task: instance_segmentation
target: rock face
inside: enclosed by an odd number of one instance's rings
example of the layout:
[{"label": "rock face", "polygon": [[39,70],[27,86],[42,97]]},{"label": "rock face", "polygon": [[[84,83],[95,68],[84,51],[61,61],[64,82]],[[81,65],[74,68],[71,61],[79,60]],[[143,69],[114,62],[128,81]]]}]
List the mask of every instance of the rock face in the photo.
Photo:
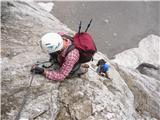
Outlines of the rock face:
[{"label": "rock face", "polygon": [[160,70],[159,66],[157,67],[151,64],[145,63],[143,63],[139,65],[136,69],[142,74],[146,75],[150,77],[152,77],[159,80],[160,79],[160,75],[159,74]]},{"label": "rock face", "polygon": [[[88,73],[80,78],[65,79],[63,82],[56,82],[50,81],[39,75],[34,75],[31,87],[28,87],[31,80],[30,68],[37,60],[42,61],[48,59],[48,55],[42,53],[38,43],[39,40],[42,35],[48,32],[57,32],[62,31],[67,32],[72,35],[74,32],[58,21],[55,17],[48,13],[35,3],[29,2],[31,3],[16,1],[18,2],[2,2],[2,12],[1,16],[2,20],[2,25],[1,29],[2,33],[2,48],[1,53],[2,57],[1,61],[2,69],[2,75],[1,112],[3,120],[12,120],[18,117],[18,112],[21,111],[20,120],[27,120],[33,119],[44,120],[118,120],[143,120],[160,119],[159,113],[160,99],[158,86],[160,85],[159,81],[154,78],[150,78],[141,74],[135,70],[126,68],[112,62],[104,55],[98,52],[94,57],[94,61],[89,63],[90,67]],[[95,71],[96,69],[95,65],[100,58],[104,58],[110,65],[109,75],[113,79],[111,80],[106,79],[102,81]],[[24,106],[22,110],[19,109],[24,103]],[[24,102],[24,95],[28,94]]]},{"label": "rock face", "polygon": [[[127,50],[115,56],[117,57],[113,60],[113,61],[118,64],[116,68],[119,72],[121,76],[125,81],[132,92],[134,94],[135,98],[134,105],[135,103],[135,109],[141,114],[145,115],[150,114],[150,115],[156,117],[154,118],[160,119],[160,115],[158,114],[160,111],[160,87],[159,89],[160,83],[160,58],[159,60],[160,54],[159,50],[160,41],[160,37],[159,37],[155,35],[151,35],[139,42],[139,46],[140,47]],[[136,71],[135,67],[136,68],[138,69]]]},{"label": "rock face", "polygon": [[139,67],[137,66],[144,62],[147,63],[148,63],[158,66],[156,65],[160,65],[160,58],[159,60],[160,54],[160,37],[159,37],[155,35],[150,35],[148,36],[142,40],[140,42],[138,46],[138,48],[134,48],[130,50],[127,50],[121,53],[116,55],[114,60],[112,61],[114,61],[120,65],[122,65],[126,67],[133,68]]},{"label": "rock face", "polygon": [[[101,119],[105,120],[116,119],[114,120],[123,119],[136,119],[133,117],[136,117],[136,113],[133,105],[134,97],[123,80],[113,66],[111,66],[110,71],[110,75],[113,79],[112,81],[108,80],[100,81],[98,76],[95,72],[93,68],[88,73],[85,77],[85,79],[76,79],[67,80],[60,85],[59,89],[60,93],[60,97],[59,100],[61,101],[59,114],[57,115],[57,119],[60,120],[66,119],[67,120],[73,119],[84,120],[97,120]],[[99,58],[102,58],[107,59],[103,54],[99,53],[98,52],[95,56],[95,61],[90,63],[90,67],[91,66],[95,65]]]},{"label": "rock face", "polygon": [[[2,20],[2,25],[1,29],[2,33],[2,49],[1,53],[2,57],[2,99],[2,119],[6,120],[10,120],[14,119],[21,106],[24,96],[25,95],[29,85],[31,76],[30,71],[31,66],[38,61],[48,60],[48,56],[42,53],[40,48],[38,45],[40,38],[45,33],[53,31],[53,32],[64,31],[71,33],[74,33],[64,25],[58,21],[55,17],[50,14],[46,12],[36,4],[31,2],[29,3],[17,1],[18,2],[2,2],[2,12],[1,16]],[[27,98],[27,102],[25,108],[22,112],[21,117],[29,119],[29,118],[33,118],[37,115],[47,110],[47,112],[42,116],[47,120],[52,116],[56,116],[58,109],[58,103],[57,103],[59,83],[48,81],[41,76],[34,76],[32,85],[30,88],[29,96]]]}]

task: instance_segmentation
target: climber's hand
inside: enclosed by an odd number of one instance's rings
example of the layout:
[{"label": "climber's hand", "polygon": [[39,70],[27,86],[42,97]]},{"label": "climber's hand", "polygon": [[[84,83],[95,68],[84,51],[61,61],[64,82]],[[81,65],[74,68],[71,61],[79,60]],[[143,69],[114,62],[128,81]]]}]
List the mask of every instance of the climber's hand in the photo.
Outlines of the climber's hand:
[{"label": "climber's hand", "polygon": [[107,75],[105,73],[101,72],[100,75],[105,77]]},{"label": "climber's hand", "polygon": [[32,65],[31,71],[32,73],[39,74],[43,74],[44,72],[44,68],[39,67],[34,65],[33,67]]}]

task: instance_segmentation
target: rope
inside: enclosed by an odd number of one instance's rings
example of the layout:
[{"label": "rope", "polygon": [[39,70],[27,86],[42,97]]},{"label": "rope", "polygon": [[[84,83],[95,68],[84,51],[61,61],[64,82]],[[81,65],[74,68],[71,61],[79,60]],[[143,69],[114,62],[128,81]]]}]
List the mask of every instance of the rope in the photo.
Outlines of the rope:
[{"label": "rope", "polygon": [[96,70],[92,69],[94,68],[89,67],[90,71],[91,69],[92,71],[97,73]]},{"label": "rope", "polygon": [[21,115],[21,113],[26,103],[28,95],[29,95],[30,88],[33,80],[34,74],[33,72],[32,74],[28,88],[26,94],[25,94],[21,105],[17,115],[16,116],[15,120],[19,120]]},{"label": "rope", "polygon": [[[16,116],[15,120],[19,120],[21,115],[21,113],[23,109],[24,108],[27,101],[27,97],[29,96],[30,88],[32,84],[34,75],[35,73],[34,72],[36,71],[33,71],[32,76],[31,76],[29,85],[27,90],[25,94],[21,105],[17,115]],[[51,65],[47,67],[43,64],[45,63],[49,63],[49,61],[45,61],[41,62],[37,61],[38,66],[39,65],[42,65],[42,67],[48,68],[52,66],[53,65],[52,63]]]}]

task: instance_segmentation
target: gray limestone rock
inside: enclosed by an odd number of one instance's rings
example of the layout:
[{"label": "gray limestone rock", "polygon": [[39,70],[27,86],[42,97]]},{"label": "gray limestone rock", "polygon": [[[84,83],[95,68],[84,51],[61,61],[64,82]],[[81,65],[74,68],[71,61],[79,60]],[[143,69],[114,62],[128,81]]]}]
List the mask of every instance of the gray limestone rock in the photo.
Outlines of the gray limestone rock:
[{"label": "gray limestone rock", "polygon": [[134,94],[135,98],[134,102],[136,111],[140,114],[144,116],[149,115],[150,117],[154,117],[158,119],[160,119],[160,114],[159,116],[160,108],[160,88],[159,90],[160,82],[160,65],[159,58],[160,54],[159,49],[160,37],[155,35],[149,35],[149,36],[145,38],[139,43],[139,47],[127,50],[115,56],[117,57],[111,61],[115,63],[118,65],[115,65],[121,76],[124,80],[133,94]]},{"label": "gray limestone rock", "polygon": [[[154,120],[159,118],[158,112],[155,110],[159,110],[159,90],[158,86],[160,81],[153,82],[143,75],[130,71],[121,69],[114,64],[103,54],[99,52],[94,56],[94,61],[89,63],[90,67],[88,73],[80,78],[65,79],[63,82],[55,82],[48,80],[42,76],[38,75],[34,75],[31,87],[28,87],[31,79],[30,68],[37,61],[49,60],[49,56],[41,51],[39,44],[39,40],[43,34],[51,31],[56,32],[63,31],[73,35],[74,32],[61,23],[52,15],[33,2],[24,2],[20,1],[12,2],[3,1],[1,4],[1,13],[2,23],[1,30],[2,34],[1,63],[2,78],[1,97],[1,118],[4,120],[11,120],[15,119],[23,103],[24,98],[27,92],[25,104],[20,115],[20,120],[30,120],[34,119],[39,120],[129,120],[141,120],[150,119]],[[110,66],[109,74],[112,80],[105,79],[102,81],[96,71],[95,65],[100,58],[105,59]],[[141,86],[134,89],[134,84],[138,85],[139,81]],[[143,85],[143,81],[147,80],[147,84]],[[148,102],[145,106],[144,103],[145,100]],[[149,107],[154,110],[149,111]]]}]

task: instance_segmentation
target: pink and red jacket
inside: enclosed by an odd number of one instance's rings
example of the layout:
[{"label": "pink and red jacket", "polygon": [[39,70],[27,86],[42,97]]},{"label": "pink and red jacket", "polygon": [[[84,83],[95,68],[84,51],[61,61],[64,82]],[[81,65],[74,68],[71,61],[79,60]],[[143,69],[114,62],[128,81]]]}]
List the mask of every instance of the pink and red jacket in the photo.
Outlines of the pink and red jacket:
[{"label": "pink and red jacket", "polygon": [[[75,64],[76,63],[78,62],[80,55],[79,56],[79,51],[76,49],[73,50],[66,55],[68,56],[65,56],[66,52],[67,52],[67,48],[63,50],[58,56],[58,62],[61,63],[60,69],[56,71],[46,71],[45,73],[45,77],[51,80],[53,80],[58,81],[63,80],[68,76]],[[67,40],[68,47],[70,44],[71,46],[71,41],[69,40]]]}]

